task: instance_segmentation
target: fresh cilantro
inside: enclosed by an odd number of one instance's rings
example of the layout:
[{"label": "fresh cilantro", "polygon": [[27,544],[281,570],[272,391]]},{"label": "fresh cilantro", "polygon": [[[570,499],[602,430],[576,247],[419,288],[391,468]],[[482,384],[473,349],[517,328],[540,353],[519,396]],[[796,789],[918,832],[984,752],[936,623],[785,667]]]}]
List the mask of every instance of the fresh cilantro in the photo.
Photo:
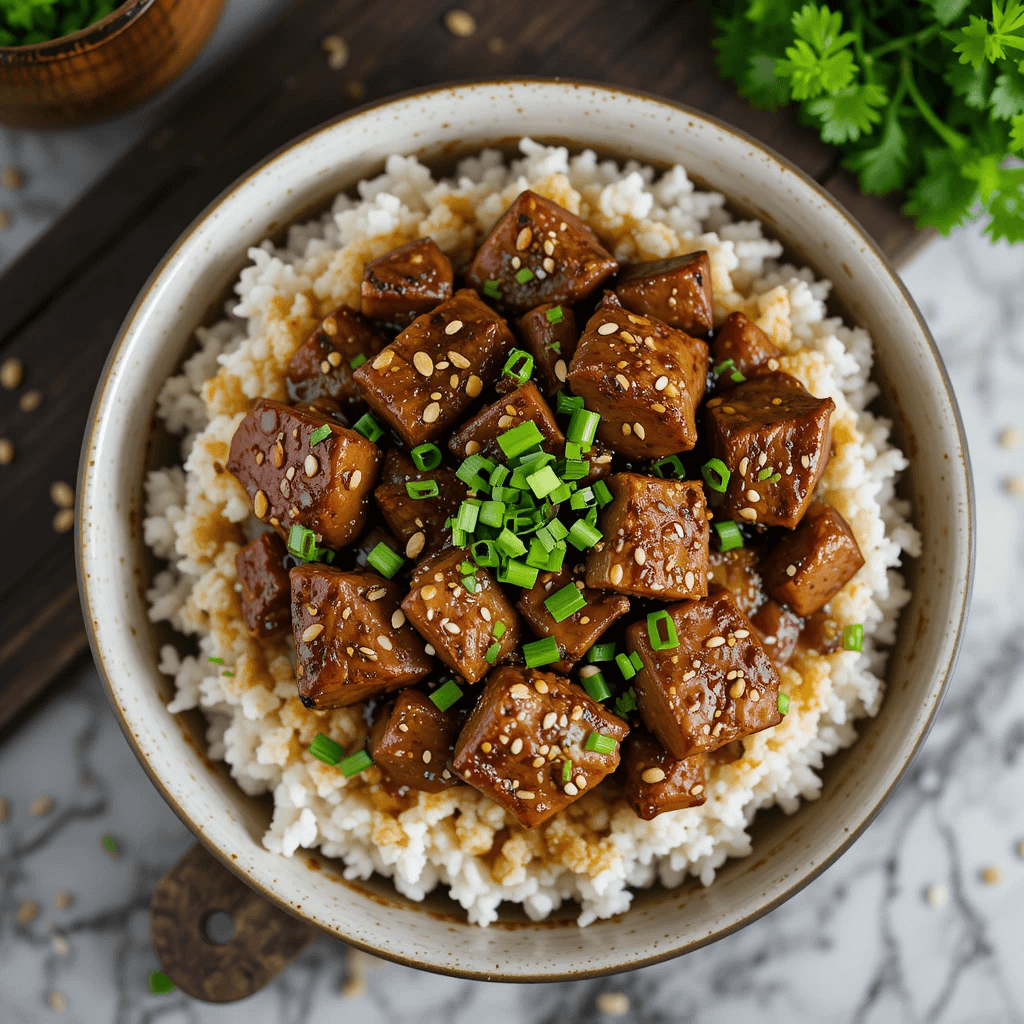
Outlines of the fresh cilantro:
[{"label": "fresh cilantro", "polygon": [[1024,154],[1024,114],[1013,118],[1009,141],[1010,149],[1016,153]]},{"label": "fresh cilantro", "polygon": [[1009,120],[1024,112],[1024,75],[1016,67],[1010,67],[996,78],[995,87],[991,92],[992,115],[997,118]]},{"label": "fresh cilantro", "polygon": [[866,193],[883,195],[904,187],[910,162],[908,151],[907,137],[897,114],[896,105],[892,104],[886,114],[881,136],[873,147],[859,149],[844,160],[844,167],[859,174],[861,188]]}]

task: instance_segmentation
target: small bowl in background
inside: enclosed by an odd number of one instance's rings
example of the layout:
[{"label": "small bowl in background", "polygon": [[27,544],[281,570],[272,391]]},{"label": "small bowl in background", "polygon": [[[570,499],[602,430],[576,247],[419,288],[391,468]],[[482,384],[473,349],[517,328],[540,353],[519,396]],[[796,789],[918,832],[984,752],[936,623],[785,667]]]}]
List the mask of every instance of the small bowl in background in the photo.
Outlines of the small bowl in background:
[{"label": "small bowl in background", "polygon": [[48,41],[22,46],[0,46],[0,126],[33,129],[69,128],[108,118],[143,102],[177,78],[200,53],[217,25],[225,0],[128,0],[109,15],[80,31]]}]

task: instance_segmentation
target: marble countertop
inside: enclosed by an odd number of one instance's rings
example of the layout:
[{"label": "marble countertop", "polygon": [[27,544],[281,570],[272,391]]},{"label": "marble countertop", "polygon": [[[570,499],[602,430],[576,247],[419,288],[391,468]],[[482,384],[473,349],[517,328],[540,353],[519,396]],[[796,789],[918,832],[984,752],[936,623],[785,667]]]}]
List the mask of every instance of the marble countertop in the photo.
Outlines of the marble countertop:
[{"label": "marble countertop", "polygon": [[[903,783],[866,833],[841,860],[785,905],[734,935],[680,959],[624,975],[590,981],[536,986],[494,985],[444,978],[377,961],[327,938],[319,939],[266,989],[240,1004],[217,1006],[198,1002],[180,992],[150,995],[147,976],[159,966],[148,939],[148,900],[154,882],[193,844],[191,835],[159,797],[120,733],[94,670],[85,670],[0,747],[0,1024],[52,1021],[183,1024],[261,1024],[356,1018],[364,1024],[417,1020],[418,1024],[564,1024],[618,1019],[646,1024],[731,1021],[983,1024],[1024,1021],[1024,609],[1014,588],[1024,563],[1024,447],[1024,361],[1024,248],[990,244],[975,225],[932,244],[902,274],[938,341],[960,403],[974,467],[979,531],[974,599],[959,665],[933,730]],[[0,130],[0,166],[13,162],[26,174],[24,190],[0,193],[12,227],[0,235],[1,270],[158,117],[164,98],[111,125],[55,137]],[[280,8],[282,0],[232,0],[204,66],[232,47],[257,18]],[[118,856],[104,851],[106,834],[118,837]]]}]

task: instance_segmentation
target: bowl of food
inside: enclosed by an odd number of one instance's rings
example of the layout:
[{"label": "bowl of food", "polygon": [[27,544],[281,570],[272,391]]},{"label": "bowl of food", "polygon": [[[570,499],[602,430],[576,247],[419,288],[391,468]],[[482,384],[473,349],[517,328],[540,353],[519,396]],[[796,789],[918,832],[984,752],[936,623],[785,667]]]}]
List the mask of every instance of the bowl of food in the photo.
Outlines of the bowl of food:
[{"label": "bowl of food", "polygon": [[452,86],[386,101],[320,127],[264,162],[213,203],[163,260],[126,321],[99,388],[80,466],[79,567],[93,648],[124,731],[163,796],[216,856],[269,899],[347,942],[411,965],[480,979],[553,980],[637,967],[706,944],[779,905],[837,857],[869,823],[921,744],[954,663],[969,595],[974,541],[969,468],[954,398],[926,326],[897,277],[862,230],[811,180],[736,130],[669,102],[601,85],[533,80]]},{"label": "bowl of food", "polygon": [[82,0],[45,0],[32,4],[0,4],[0,124],[10,127],[36,129],[72,127],[111,117],[144,101],[174,80],[197,57],[216,28],[225,0]]}]

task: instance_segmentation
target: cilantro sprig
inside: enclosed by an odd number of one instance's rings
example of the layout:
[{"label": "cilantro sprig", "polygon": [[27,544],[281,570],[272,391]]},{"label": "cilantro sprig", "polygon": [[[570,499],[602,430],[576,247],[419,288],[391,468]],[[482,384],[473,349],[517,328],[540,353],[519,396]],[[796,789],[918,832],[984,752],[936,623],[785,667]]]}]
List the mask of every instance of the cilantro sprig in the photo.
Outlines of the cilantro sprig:
[{"label": "cilantro sprig", "polygon": [[20,46],[42,42],[73,33],[109,15],[124,0],[0,0],[0,46]]},{"label": "cilantro sprig", "polygon": [[934,227],[944,234],[968,220],[987,214],[986,233],[995,240],[1024,241],[1024,17],[1024,0],[833,0],[828,6],[794,0],[729,0],[716,6],[718,65],[753,105],[770,110],[794,102],[803,121],[817,129],[823,140],[841,148],[841,164],[858,175],[862,191],[877,195],[902,190],[907,197],[904,209],[920,227]]}]

